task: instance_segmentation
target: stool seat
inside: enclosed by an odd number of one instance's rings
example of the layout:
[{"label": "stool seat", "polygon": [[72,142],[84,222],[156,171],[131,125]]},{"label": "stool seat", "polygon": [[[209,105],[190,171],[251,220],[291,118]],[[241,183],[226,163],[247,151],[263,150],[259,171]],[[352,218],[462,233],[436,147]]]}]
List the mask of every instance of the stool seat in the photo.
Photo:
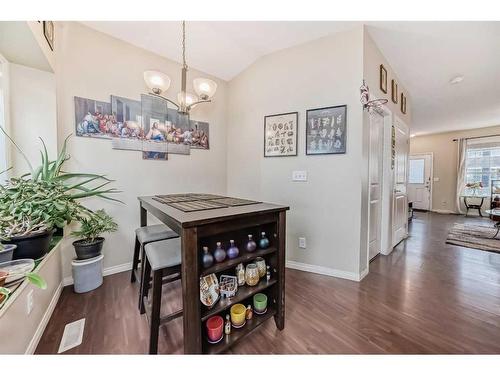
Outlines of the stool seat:
[{"label": "stool seat", "polygon": [[136,229],[136,236],[139,242],[143,245],[152,242],[159,241],[179,237],[178,234],[171,230],[166,226],[162,224],[147,226],[141,227]]},{"label": "stool seat", "polygon": [[145,245],[145,250],[147,258],[151,267],[152,271],[178,266],[181,264],[181,239],[179,237],[166,240],[154,242]]}]

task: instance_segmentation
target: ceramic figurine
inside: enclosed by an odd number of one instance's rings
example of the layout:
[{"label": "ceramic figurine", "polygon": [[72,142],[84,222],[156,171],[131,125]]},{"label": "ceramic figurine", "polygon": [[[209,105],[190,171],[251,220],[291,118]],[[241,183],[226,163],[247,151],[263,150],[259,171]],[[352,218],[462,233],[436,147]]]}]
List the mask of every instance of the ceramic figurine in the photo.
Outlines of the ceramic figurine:
[{"label": "ceramic figurine", "polygon": [[269,281],[270,281],[271,277],[271,275],[270,266],[267,266],[266,276],[266,280]]},{"label": "ceramic figurine", "polygon": [[225,260],[226,256],[226,251],[222,248],[221,243],[221,242],[217,242],[217,247],[215,251],[214,252],[215,261],[218,263],[219,263]]},{"label": "ceramic figurine", "polygon": [[259,246],[261,249],[265,249],[269,247],[269,241],[267,237],[265,232],[262,232],[261,234],[261,238],[259,242]]},{"label": "ceramic figurine", "polygon": [[239,254],[239,250],[236,246],[234,242],[234,240],[230,240],[230,246],[228,250],[227,251],[227,255],[229,259],[233,259],[237,257]]},{"label": "ceramic figurine", "polygon": [[250,304],[249,306],[248,304],[246,311],[246,320],[251,320],[253,317],[253,311]]},{"label": "ceramic figurine", "polygon": [[236,272],[238,284],[238,286],[242,286],[245,285],[245,270],[242,262],[236,267]]},{"label": "ceramic figurine", "polygon": [[224,333],[227,335],[230,335],[231,333],[231,325],[230,316],[228,313],[226,316],[226,320],[224,329]]},{"label": "ceramic figurine", "polygon": [[214,261],[214,257],[213,256],[209,251],[208,247],[204,246],[203,249],[202,263],[204,268],[207,268],[213,265]]},{"label": "ceramic figurine", "polygon": [[246,245],[246,251],[248,252],[252,252],[256,250],[257,246],[256,242],[253,239],[253,237],[250,233],[248,236],[248,241]]}]

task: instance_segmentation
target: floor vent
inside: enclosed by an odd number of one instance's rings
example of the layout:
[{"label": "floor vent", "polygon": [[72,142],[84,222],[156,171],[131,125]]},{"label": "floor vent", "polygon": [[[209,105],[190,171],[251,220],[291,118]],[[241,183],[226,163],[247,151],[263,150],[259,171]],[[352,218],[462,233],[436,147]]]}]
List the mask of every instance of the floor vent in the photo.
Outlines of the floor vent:
[{"label": "floor vent", "polygon": [[58,353],[62,353],[68,350],[78,346],[82,343],[83,335],[85,324],[85,318],[78,320],[73,322],[66,325],[64,331],[58,351]]}]

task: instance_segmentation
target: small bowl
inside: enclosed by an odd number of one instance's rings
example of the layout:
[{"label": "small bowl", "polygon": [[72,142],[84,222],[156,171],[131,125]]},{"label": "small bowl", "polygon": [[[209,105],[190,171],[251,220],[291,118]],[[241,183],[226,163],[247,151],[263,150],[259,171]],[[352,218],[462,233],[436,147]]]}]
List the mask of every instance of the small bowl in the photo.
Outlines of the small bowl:
[{"label": "small bowl", "polygon": [[230,308],[231,322],[236,326],[240,326],[244,324],[245,323],[246,307],[242,304],[235,304]]},{"label": "small bowl", "polygon": [[266,310],[267,306],[267,297],[265,294],[261,293],[258,293],[253,296],[253,298],[254,310],[259,313],[260,313]]},{"label": "small bowl", "polygon": [[207,329],[207,333],[209,341],[213,342],[218,342],[221,338],[223,334],[224,320],[221,316],[216,315],[216,316],[211,317],[207,320],[206,325]]}]

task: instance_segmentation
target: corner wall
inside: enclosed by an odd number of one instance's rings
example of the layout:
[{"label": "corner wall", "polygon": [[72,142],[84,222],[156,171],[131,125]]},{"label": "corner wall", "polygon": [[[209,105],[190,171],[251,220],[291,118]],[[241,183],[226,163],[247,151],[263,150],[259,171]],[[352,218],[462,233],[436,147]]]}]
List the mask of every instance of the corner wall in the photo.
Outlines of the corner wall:
[{"label": "corner wall", "polygon": [[[361,191],[362,137],[363,123],[359,92],[363,71],[363,27],[357,27],[350,31],[339,33],[267,55],[258,60],[229,83],[227,157],[228,194],[291,205],[287,216],[287,260],[290,267],[356,280],[360,279],[359,268]],[[305,155],[305,123],[306,109],[347,104],[347,153],[342,155]],[[298,156],[287,157],[263,158],[263,116],[294,111],[298,111]],[[293,170],[305,170],[308,174],[308,182],[292,182],[291,178]],[[298,236],[307,238],[307,249],[298,249]]]},{"label": "corner wall", "polygon": [[[210,122],[210,150],[191,150],[191,156],[169,154],[169,161],[142,160],[142,152],[113,150],[109,140],[92,139],[73,136],[69,142],[70,159],[66,167],[67,171],[102,173],[115,180],[114,186],[124,191],[118,197],[126,203],[123,205],[92,198],[84,203],[92,209],[103,208],[117,220],[119,227],[118,232],[106,235],[104,247],[104,267],[125,270],[132,260],[134,231],[139,225],[139,211],[138,196],[180,192],[199,191],[222,194],[226,194],[226,82],[212,77],[219,85],[212,104],[197,106],[190,117]],[[67,134],[75,133],[74,104],[74,95],[108,102],[111,94],[139,100],[141,94],[147,91],[142,77],[145,70],[160,70],[172,77],[172,85],[168,91],[170,99],[174,99],[180,90],[181,65],[74,22],[57,22],[56,65],[58,120],[58,142],[60,147]],[[64,277],[71,275],[70,261],[75,255],[70,239],[66,239],[63,252]],[[188,73],[188,83],[195,77],[208,75],[191,69]]]}]

